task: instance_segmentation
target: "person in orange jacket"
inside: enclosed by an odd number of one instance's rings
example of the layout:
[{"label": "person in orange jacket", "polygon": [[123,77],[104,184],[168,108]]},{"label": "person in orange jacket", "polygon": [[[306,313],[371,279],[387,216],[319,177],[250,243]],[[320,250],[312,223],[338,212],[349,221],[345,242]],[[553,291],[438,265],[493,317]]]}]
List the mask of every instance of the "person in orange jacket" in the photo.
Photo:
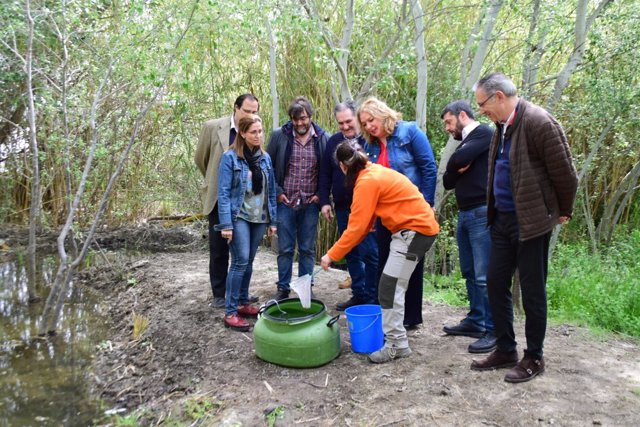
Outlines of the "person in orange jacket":
[{"label": "person in orange jacket", "polygon": [[369,355],[369,360],[374,363],[383,363],[411,355],[405,328],[403,324],[405,297],[409,279],[418,264],[432,245],[439,231],[439,227],[432,209],[416,186],[404,175],[394,170],[370,162],[362,147],[350,139],[338,145],[335,156],[341,169],[346,175],[346,185],[354,188],[352,205],[347,229],[343,233],[340,238],[321,259],[321,267],[327,271],[331,262],[339,260],[355,246],[361,242],[372,228],[377,217],[392,234],[388,257],[378,287],[378,296],[382,310],[382,320],[385,337],[385,344],[383,348]]}]

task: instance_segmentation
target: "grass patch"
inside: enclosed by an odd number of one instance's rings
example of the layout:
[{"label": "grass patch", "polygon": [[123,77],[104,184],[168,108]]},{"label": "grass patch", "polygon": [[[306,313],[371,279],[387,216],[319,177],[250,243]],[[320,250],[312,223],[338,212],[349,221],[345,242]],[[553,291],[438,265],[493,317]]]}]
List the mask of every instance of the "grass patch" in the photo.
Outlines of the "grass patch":
[{"label": "grass patch", "polygon": [[137,313],[133,312],[133,339],[136,340],[140,339],[149,326],[150,320],[146,317]]},{"label": "grass patch", "polygon": [[207,397],[196,397],[186,401],[184,404],[184,415],[194,421],[202,421],[208,417],[217,415],[223,407],[223,403]]},{"label": "grass patch", "polygon": [[[640,253],[640,230],[621,229],[615,240],[599,253],[592,253],[590,242],[586,242],[558,245],[550,261],[547,287],[549,320],[556,323],[563,322],[588,327],[597,333],[608,333],[613,332],[640,338],[640,263],[637,258]],[[425,275],[424,286],[424,295],[431,302],[459,306],[468,306],[465,282],[458,269],[448,276],[437,275]]]},{"label": "grass patch", "polygon": [[569,320],[573,322],[631,336],[640,337],[640,264],[637,259],[637,255],[640,251],[640,230],[633,230],[628,233],[620,233],[612,244],[599,253],[592,254],[587,244],[575,244],[558,246],[551,262],[547,288],[550,316]]},{"label": "grass patch", "polygon": [[267,414],[266,413],[266,418],[267,426],[270,427],[274,427],[276,423],[276,420],[282,416],[284,414],[285,410],[285,406],[278,406],[275,408]]},{"label": "grass patch", "polygon": [[453,306],[464,306],[468,305],[467,293],[465,280],[461,276],[458,270],[447,276],[441,275],[432,275],[426,274],[424,277],[424,296],[430,301],[434,303],[446,304]]}]

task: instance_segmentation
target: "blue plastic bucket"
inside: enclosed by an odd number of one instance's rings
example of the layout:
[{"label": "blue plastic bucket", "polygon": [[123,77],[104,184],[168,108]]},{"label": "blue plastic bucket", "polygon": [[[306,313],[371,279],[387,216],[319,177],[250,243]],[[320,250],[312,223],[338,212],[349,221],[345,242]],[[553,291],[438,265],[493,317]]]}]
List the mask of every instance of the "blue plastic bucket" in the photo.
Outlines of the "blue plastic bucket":
[{"label": "blue plastic bucket", "polygon": [[374,305],[368,304],[366,305],[359,305],[350,307],[345,310],[347,318],[351,342],[352,351],[356,353],[371,353],[376,351],[383,347],[384,343],[384,335],[382,325],[382,310],[380,305]]}]

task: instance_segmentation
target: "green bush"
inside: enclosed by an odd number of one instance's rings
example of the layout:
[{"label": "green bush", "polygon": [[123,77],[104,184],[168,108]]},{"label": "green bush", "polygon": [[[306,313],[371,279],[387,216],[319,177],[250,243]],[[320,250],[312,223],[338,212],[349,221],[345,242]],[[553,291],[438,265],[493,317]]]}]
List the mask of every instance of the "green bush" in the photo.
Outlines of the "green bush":
[{"label": "green bush", "polygon": [[[611,245],[596,254],[592,253],[590,242],[571,243],[557,246],[549,265],[547,288],[550,318],[574,323],[637,337],[640,337],[640,263],[638,259],[640,252],[640,230],[621,229]],[[455,306],[464,306],[468,304],[464,279],[460,275],[459,269],[448,275],[425,275],[424,286],[426,298],[435,303],[444,303]]]},{"label": "green bush", "polygon": [[442,303],[454,306],[463,306],[468,305],[467,293],[465,281],[461,276],[459,270],[456,270],[448,275],[437,275],[425,274],[424,279],[424,294],[427,299],[435,303]]},{"label": "green bush", "polygon": [[640,264],[637,257],[640,252],[640,230],[621,230],[609,247],[596,254],[591,253],[588,242],[558,246],[551,261],[547,287],[550,316],[566,319],[620,333],[640,337]]}]

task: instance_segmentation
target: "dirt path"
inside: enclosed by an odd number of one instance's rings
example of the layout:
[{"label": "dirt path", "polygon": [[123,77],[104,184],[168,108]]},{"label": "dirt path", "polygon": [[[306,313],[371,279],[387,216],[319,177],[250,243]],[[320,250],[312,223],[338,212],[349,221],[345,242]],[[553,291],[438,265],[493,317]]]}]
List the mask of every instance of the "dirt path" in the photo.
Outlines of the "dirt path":
[{"label": "dirt path", "polygon": [[[411,357],[382,365],[372,365],[365,356],[351,352],[345,318],[340,317],[342,349],[340,357],[323,367],[312,369],[289,369],[263,362],[254,355],[251,331],[245,334],[225,329],[222,323],[223,311],[209,309],[208,256],[206,252],[156,254],[130,266],[131,287],[123,280],[114,284],[108,277],[94,278],[94,285],[106,291],[115,328],[114,336],[102,345],[96,360],[96,391],[116,407],[149,409],[142,423],[154,424],[178,416],[189,399],[204,395],[221,405],[204,420],[203,425],[267,425],[265,414],[279,406],[284,407],[275,425],[343,426],[437,425],[448,426],[556,424],[560,425],[640,425],[640,360],[638,343],[613,338],[598,340],[583,329],[567,325],[549,326],[546,344],[547,373],[529,383],[514,385],[502,381],[505,371],[479,372],[469,371],[472,356],[465,351],[472,338],[442,336],[442,325],[459,321],[465,310],[424,303],[424,327],[410,333]],[[261,249],[254,265],[254,278],[251,289],[264,302],[275,290],[276,269],[275,254]],[[337,282],[347,276],[341,270],[316,275],[316,297],[324,302],[332,314],[336,302],[348,298],[350,291],[337,289]],[[132,309],[151,320],[143,340],[131,342]],[[522,326],[519,322],[517,331],[520,342],[524,342]]]}]

